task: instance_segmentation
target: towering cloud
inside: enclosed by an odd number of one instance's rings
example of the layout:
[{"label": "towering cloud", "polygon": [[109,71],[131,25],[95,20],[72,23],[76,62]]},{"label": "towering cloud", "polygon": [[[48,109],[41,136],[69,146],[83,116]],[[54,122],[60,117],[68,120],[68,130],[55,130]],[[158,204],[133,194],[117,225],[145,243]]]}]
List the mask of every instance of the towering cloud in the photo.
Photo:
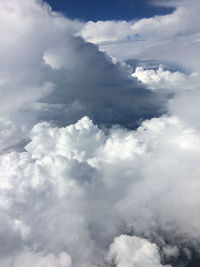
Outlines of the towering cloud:
[{"label": "towering cloud", "polygon": [[[176,69],[166,62],[153,65],[152,61],[144,61],[148,49],[157,60],[161,58],[156,50],[158,44],[164,49],[168,42],[169,52],[163,59],[170,57],[174,52],[172,43],[178,45],[177,39],[186,42],[186,36],[195,37],[194,45],[198,49],[198,20],[192,22],[197,9],[187,6],[187,1],[171,1],[176,8],[172,14],[131,22],[82,22],[69,20],[61,14],[52,11],[48,4],[42,1],[32,0],[16,0],[6,1],[0,0],[0,30],[2,38],[0,45],[0,92],[2,104],[0,110],[0,241],[0,266],[7,267],[81,267],[115,267],[171,267],[178,262],[184,266],[184,262],[191,261],[194,253],[200,254],[200,199],[199,160],[200,156],[199,109],[199,79],[197,59],[188,60],[190,71],[181,72],[187,66],[182,46],[180,50],[181,60],[177,57],[173,60],[184,65]],[[142,35],[141,49],[135,49],[131,55],[137,58],[143,57],[134,68],[129,65],[100,51],[97,45],[84,41],[80,34],[87,40],[99,44],[101,49],[107,43],[111,55],[116,54],[111,43],[120,47],[119,42],[131,33],[137,46]],[[98,27],[103,30],[95,36]],[[197,1],[193,1],[196,7],[200,6]],[[110,27],[114,29],[110,35]]]},{"label": "towering cloud", "polygon": [[154,114],[160,114],[162,108],[158,100],[153,93],[149,92],[135,80],[130,77],[132,70],[130,66],[120,63],[113,63],[112,59],[99,51],[97,47],[84,41],[79,37],[73,37],[83,26],[81,22],[68,20],[58,13],[52,12],[50,7],[42,1],[32,1],[13,0],[8,2],[2,1],[0,15],[1,33],[4,37],[0,45],[1,64],[0,69],[0,81],[2,105],[0,111],[1,116],[13,121],[21,136],[25,128],[29,129],[39,120],[53,120],[60,124],[73,123],[86,114],[99,123],[110,124],[115,123],[127,125],[133,125],[133,116],[136,121],[142,117],[149,118]]}]

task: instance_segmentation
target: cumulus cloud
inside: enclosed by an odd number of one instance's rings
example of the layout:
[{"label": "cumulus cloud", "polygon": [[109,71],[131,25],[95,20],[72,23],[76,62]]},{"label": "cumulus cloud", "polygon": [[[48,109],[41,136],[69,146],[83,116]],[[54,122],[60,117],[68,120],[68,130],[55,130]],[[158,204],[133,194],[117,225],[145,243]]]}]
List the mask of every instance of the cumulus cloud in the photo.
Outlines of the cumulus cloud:
[{"label": "cumulus cloud", "polygon": [[[79,33],[83,38],[100,46],[101,50],[105,51],[111,55],[125,60],[135,58],[166,60],[183,65],[184,67],[192,70],[200,68],[199,61],[196,56],[199,52],[200,22],[198,14],[200,8],[198,0],[193,0],[189,2],[187,0],[167,1],[167,4],[175,8],[173,13],[161,16],[156,16],[149,18],[143,18],[139,20],[127,22],[125,21],[120,22],[108,21],[88,22]],[[154,4],[166,5],[166,1],[154,1]],[[184,53],[186,49],[188,53]]]},{"label": "cumulus cloud", "polygon": [[118,41],[126,40],[130,34],[132,30],[131,24],[125,21],[96,21],[98,22],[88,21],[84,26],[80,33],[83,38],[90,42],[98,44],[101,43],[113,42]]},{"label": "cumulus cloud", "polygon": [[156,70],[150,69],[145,70],[143,67],[137,67],[135,71],[132,75],[132,77],[135,77],[143,83],[148,85],[151,89],[164,88],[169,87],[173,90],[178,87],[180,88],[180,84],[186,82],[186,76],[182,73],[178,71],[174,72],[171,72],[167,70],[163,70],[163,68],[162,66],[158,66],[160,67]]},{"label": "cumulus cloud", "polygon": [[200,97],[199,93],[200,79],[199,73],[195,72],[188,74],[178,71],[173,71],[165,70],[162,66],[149,68],[150,66],[145,67],[141,66],[137,66],[135,72],[131,75],[136,78],[149,89],[154,91],[157,90],[165,94],[173,94],[168,104],[168,114],[179,116],[183,120],[189,125],[196,128],[196,129],[200,129],[199,118],[199,101]]},{"label": "cumulus cloud", "polygon": [[[25,247],[34,254],[34,261],[42,262],[51,259],[56,262],[53,256],[44,256],[53,253],[59,254],[65,252],[70,255],[73,266],[82,266],[105,265],[107,249],[114,238],[124,232],[128,232],[154,240],[162,248],[167,258],[174,256],[174,252],[170,254],[168,245],[181,247],[182,245],[192,247],[199,251],[199,199],[198,195],[199,185],[198,172],[196,168],[200,152],[200,136],[195,130],[189,128],[176,118],[163,117],[146,121],[135,131],[131,131],[114,128],[107,135],[95,126],[88,118],[84,118],[75,124],[62,128],[54,128],[45,122],[34,126],[31,136],[32,141],[26,146],[26,152],[5,154],[1,156],[1,182],[0,186],[1,194],[1,221],[4,230],[0,233],[1,237],[7,244],[0,249],[3,260],[13,258],[18,262],[21,256],[21,250]],[[156,246],[139,239],[130,237],[130,248],[124,249],[124,255],[119,251],[116,264],[120,265],[124,260],[128,266],[136,260],[130,251],[136,240],[140,245],[144,242],[151,252],[141,250],[141,264],[145,264],[146,260],[159,265],[159,258]],[[114,255],[114,244],[109,255]],[[119,239],[117,243],[123,245],[124,240]],[[40,259],[41,253],[45,258]],[[58,259],[58,266],[62,266]],[[146,253],[149,258],[145,258]]]},{"label": "cumulus cloud", "polygon": [[157,246],[144,239],[132,236],[132,237],[124,235],[119,236],[121,237],[116,238],[110,248],[109,254],[108,257],[114,260],[114,264],[115,263],[117,267],[127,267],[131,266],[146,267],[159,267],[163,266],[160,262],[160,257],[159,255]]},{"label": "cumulus cloud", "polygon": [[[135,70],[129,65],[119,60],[122,44],[135,45],[135,50],[130,54],[143,59],[151,52],[151,56],[161,60],[159,46],[165,49],[167,43],[169,51],[163,56],[164,60],[177,52],[173,47],[183,41],[180,50],[181,60],[176,56],[174,61],[185,64],[187,57],[183,56],[183,47],[188,36],[188,45],[193,40],[198,49],[198,29],[199,21],[194,19],[198,2],[193,0],[195,5],[191,7],[184,1],[176,1],[170,2],[177,8],[172,14],[131,22],[87,22],[71,21],[60,14],[52,11],[48,4],[37,0],[18,0],[6,1],[0,0],[0,30],[3,37],[0,46],[0,92],[2,103],[0,110],[0,225],[0,265],[7,267],[20,267],[25,266],[38,267],[47,266],[51,267],[138,266],[171,266],[175,262],[190,257],[193,252],[200,254],[199,177],[198,160],[200,156],[199,113],[199,79],[197,58],[187,61],[192,70],[188,73],[162,67],[144,68],[139,65]],[[116,55],[115,44],[120,52],[116,59],[99,51],[99,47],[78,37],[79,32],[86,40],[99,44],[101,49],[106,46]],[[126,55],[128,51],[123,51],[123,59]]]},{"label": "cumulus cloud", "polygon": [[113,63],[112,59],[98,50],[97,46],[85,42],[82,38],[73,36],[84,26],[82,22],[69,20],[58,13],[51,11],[50,7],[42,1],[33,0],[29,1],[17,0],[6,2],[0,1],[1,8],[0,15],[1,33],[4,37],[0,45],[1,64],[0,69],[0,94],[2,102],[0,113],[1,117],[8,117],[17,128],[21,128],[21,123],[26,122],[26,126],[29,130],[37,122],[41,120],[51,120],[61,125],[74,122],[85,115],[92,117],[96,122],[108,124],[117,123],[127,125],[134,123],[131,118],[135,116],[135,120],[142,118],[149,118],[154,114],[160,114],[162,108],[155,95],[149,92],[135,80],[131,79],[132,70],[130,66],[117,62]]}]

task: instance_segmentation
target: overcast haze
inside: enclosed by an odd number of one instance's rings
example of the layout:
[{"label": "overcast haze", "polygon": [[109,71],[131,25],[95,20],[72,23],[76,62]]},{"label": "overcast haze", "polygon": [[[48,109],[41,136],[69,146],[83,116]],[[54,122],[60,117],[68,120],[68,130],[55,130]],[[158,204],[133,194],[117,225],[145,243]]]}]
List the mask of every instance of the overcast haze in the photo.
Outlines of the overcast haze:
[{"label": "overcast haze", "polygon": [[103,2],[100,7],[87,1],[76,2],[30,0],[0,0],[0,31],[1,35],[0,50],[0,197],[0,266],[5,267],[162,267],[197,267],[200,263],[200,169],[199,165],[200,155],[200,30],[200,4],[199,0],[141,1],[114,1]]}]

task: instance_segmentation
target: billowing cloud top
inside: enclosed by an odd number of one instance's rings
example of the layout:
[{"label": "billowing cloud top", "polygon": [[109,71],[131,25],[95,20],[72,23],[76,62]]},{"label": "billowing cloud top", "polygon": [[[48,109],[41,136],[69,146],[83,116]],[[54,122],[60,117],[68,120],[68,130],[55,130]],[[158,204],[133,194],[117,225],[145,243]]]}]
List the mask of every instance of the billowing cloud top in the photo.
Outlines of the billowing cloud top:
[{"label": "billowing cloud top", "polygon": [[[75,20],[69,20],[61,14],[53,11],[46,2],[34,0],[16,0],[6,1],[0,0],[0,28],[2,39],[0,46],[0,94],[1,98],[0,117],[0,257],[0,267],[98,267],[132,267],[169,267],[193,261],[193,255],[200,255],[200,231],[199,160],[200,156],[199,89],[199,64],[198,60],[199,44],[199,19],[194,17],[200,5],[198,1],[193,0],[190,6],[187,1],[170,1],[176,8],[172,14],[129,22],[124,21],[90,22],[85,23]],[[122,59],[129,59],[125,63]]]},{"label": "billowing cloud top", "polygon": [[189,1],[185,0],[175,0],[169,1],[160,0],[151,2],[161,5],[167,5],[177,7],[173,13],[163,16],[156,16],[149,18],[144,18],[140,20],[127,22],[125,21],[108,21],[88,22],[79,33],[86,40],[100,45],[101,50],[106,51],[111,55],[124,59],[137,58],[168,60],[172,62],[181,64],[186,68],[195,69],[200,68],[199,57],[194,55],[199,55],[199,47],[200,35],[199,31],[200,25],[200,19],[198,15],[200,8],[200,2],[196,0]]}]

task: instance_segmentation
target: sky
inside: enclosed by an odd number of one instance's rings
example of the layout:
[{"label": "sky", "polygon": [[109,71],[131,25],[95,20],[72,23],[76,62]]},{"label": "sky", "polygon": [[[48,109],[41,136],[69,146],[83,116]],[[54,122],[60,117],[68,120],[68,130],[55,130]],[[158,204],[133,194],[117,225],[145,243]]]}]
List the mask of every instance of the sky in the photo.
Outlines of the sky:
[{"label": "sky", "polygon": [[82,0],[74,1],[70,0],[64,1],[48,0],[48,2],[54,10],[59,11],[63,13],[67,16],[72,19],[79,19],[84,21],[88,21],[90,20],[94,21],[103,20],[103,21],[108,20],[127,20],[127,21],[144,17],[150,17],[156,15],[163,15],[172,12],[173,7],[160,7],[155,5],[151,5],[150,0],[107,0],[109,1],[104,0],[102,1],[92,0],[80,1]]},{"label": "sky", "polygon": [[0,209],[0,267],[197,267],[200,263],[200,169],[199,165],[200,151],[200,90],[200,20],[199,16],[200,4],[198,0],[165,0],[147,1],[125,2],[115,1],[115,5],[101,2],[101,9],[86,1],[81,1],[82,9],[70,1],[53,3],[40,0],[0,0],[0,31],[1,35],[0,50]]}]

